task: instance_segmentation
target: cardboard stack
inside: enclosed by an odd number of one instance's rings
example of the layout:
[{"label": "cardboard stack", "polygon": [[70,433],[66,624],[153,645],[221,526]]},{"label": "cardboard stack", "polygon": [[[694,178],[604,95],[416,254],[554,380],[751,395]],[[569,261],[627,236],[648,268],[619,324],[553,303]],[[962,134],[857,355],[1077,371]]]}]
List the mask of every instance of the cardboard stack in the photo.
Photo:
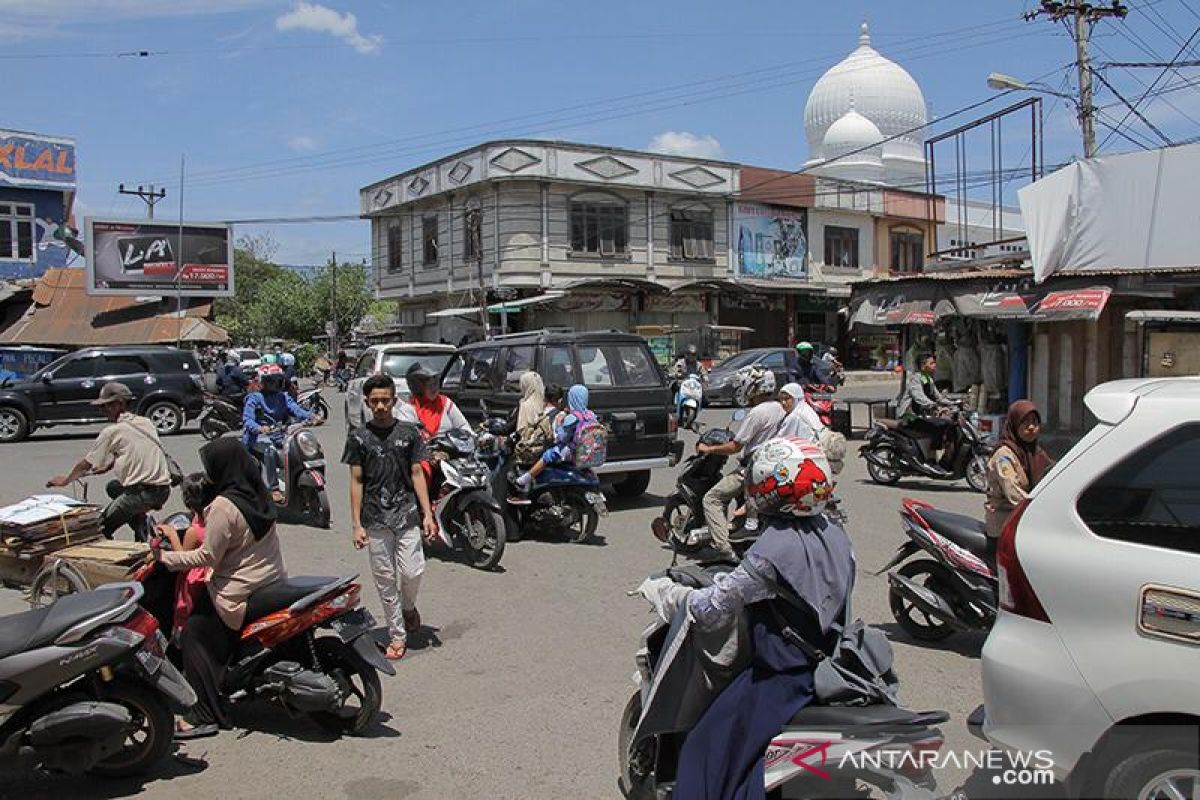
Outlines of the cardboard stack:
[{"label": "cardboard stack", "polygon": [[0,554],[25,558],[40,557],[67,547],[97,540],[103,537],[100,524],[100,508],[62,495],[34,495],[16,504],[0,508]]}]

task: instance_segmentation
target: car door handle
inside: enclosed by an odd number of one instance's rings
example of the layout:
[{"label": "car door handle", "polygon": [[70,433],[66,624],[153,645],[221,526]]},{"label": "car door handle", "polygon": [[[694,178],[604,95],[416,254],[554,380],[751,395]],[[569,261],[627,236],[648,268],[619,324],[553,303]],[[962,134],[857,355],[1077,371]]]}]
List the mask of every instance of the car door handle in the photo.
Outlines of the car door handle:
[{"label": "car door handle", "polygon": [[1149,585],[1142,588],[1138,630],[1148,635],[1200,644],[1200,594],[1194,592],[1173,587]]}]

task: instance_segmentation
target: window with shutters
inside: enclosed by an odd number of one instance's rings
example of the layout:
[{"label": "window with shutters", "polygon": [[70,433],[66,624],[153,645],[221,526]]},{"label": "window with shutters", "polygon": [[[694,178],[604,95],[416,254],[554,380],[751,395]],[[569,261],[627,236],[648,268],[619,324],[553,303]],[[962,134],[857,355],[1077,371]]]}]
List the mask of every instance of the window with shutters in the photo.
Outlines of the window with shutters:
[{"label": "window with shutters", "polygon": [[714,258],[714,228],[712,212],[707,210],[673,210],[671,214],[670,227],[670,258],[680,260],[711,262]]},{"label": "window with shutters", "polygon": [[387,271],[393,273],[401,271],[403,265],[402,261],[403,241],[401,222],[397,220],[390,223],[387,229]]},{"label": "window with shutters", "polygon": [[895,232],[890,232],[891,271],[897,273],[909,273],[920,272],[923,266],[924,246],[923,234],[914,232]]},{"label": "window with shutters", "polygon": [[825,263],[829,266],[843,268],[859,268],[859,230],[854,228],[826,225],[824,229]]},{"label": "window with shutters", "polygon": [[437,215],[427,215],[422,218],[423,264],[427,267],[437,265],[439,258],[438,221]]},{"label": "window with shutters", "polygon": [[575,253],[605,256],[622,255],[628,253],[628,210],[624,204],[591,202],[572,202],[570,206],[571,251]]}]

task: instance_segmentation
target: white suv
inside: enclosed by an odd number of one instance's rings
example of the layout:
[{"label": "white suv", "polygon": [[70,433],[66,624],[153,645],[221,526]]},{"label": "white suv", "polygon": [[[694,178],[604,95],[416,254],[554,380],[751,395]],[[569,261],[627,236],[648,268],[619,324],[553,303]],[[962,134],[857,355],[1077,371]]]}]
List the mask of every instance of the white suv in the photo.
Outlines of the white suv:
[{"label": "white suv", "polygon": [[1200,481],[1200,378],[1120,380],[1094,388],[1084,399],[1097,424],[1042,481],[1009,520],[997,548],[1001,612],[982,652],[984,704],[971,718],[990,742],[1008,750],[1045,754],[1071,794],[1084,797],[1200,798]]},{"label": "white suv", "polygon": [[396,343],[371,346],[362,353],[355,363],[353,376],[347,387],[345,405],[346,419],[349,427],[358,427],[365,424],[370,415],[366,408],[362,392],[362,385],[369,376],[383,372],[392,377],[400,400],[407,400],[409,393],[404,376],[414,363],[419,363],[435,374],[440,374],[457,349],[451,345],[420,343]]}]

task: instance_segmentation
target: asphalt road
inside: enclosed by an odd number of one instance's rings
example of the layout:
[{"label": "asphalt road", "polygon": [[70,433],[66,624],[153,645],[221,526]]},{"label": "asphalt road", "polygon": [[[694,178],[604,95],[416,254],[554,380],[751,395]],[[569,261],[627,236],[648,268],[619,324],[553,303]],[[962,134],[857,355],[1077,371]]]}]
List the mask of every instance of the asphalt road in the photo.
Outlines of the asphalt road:
[{"label": "asphalt road", "polygon": [[[147,797],[434,798],[568,798],[617,797],[617,720],[632,690],[633,656],[641,630],[649,619],[646,604],[625,594],[646,575],[669,564],[669,555],[649,533],[649,524],[673,483],[675,470],[659,470],[646,496],[634,502],[613,501],[593,546],[527,539],[506,549],[500,573],[482,573],[441,555],[432,557],[421,590],[420,608],[426,628],[392,678],[384,677],[384,714],[380,725],[365,738],[334,740],[309,723],[257,703],[234,707],[241,728],[181,748],[188,760],[170,759],[143,780],[114,782],[0,771],[0,797],[105,797],[141,794]],[[897,515],[901,497],[915,495],[950,510],[981,515],[982,498],[962,485],[906,481],[895,489],[871,485],[859,458],[849,458],[838,489],[846,501],[859,567],[853,611],[886,631],[894,643],[904,705],[917,709],[945,708],[953,718],[945,728],[948,748],[977,752],[986,747],[967,733],[963,720],[980,701],[978,655],[984,637],[962,634],[935,648],[912,643],[893,623],[887,603],[887,578],[872,575],[902,541]],[[318,433],[334,466],[328,473],[335,520],[331,531],[289,525],[281,527],[285,557],[291,574],[363,574],[367,606],[380,618],[379,601],[370,582],[365,554],[352,548],[348,525],[348,471],[336,465],[344,439],[340,397],[327,389],[336,417]],[[66,471],[89,447],[95,428],[38,434],[25,443],[0,447],[5,479],[2,501],[11,502],[40,491],[47,476]],[[199,468],[200,436],[192,432],[167,439],[167,447],[187,471]],[[0,613],[23,609],[20,592],[0,589]],[[968,776],[946,771],[939,776],[940,788],[948,793]],[[728,419],[729,410],[705,412],[709,422]],[[101,480],[93,478],[92,497],[102,494]]]}]

